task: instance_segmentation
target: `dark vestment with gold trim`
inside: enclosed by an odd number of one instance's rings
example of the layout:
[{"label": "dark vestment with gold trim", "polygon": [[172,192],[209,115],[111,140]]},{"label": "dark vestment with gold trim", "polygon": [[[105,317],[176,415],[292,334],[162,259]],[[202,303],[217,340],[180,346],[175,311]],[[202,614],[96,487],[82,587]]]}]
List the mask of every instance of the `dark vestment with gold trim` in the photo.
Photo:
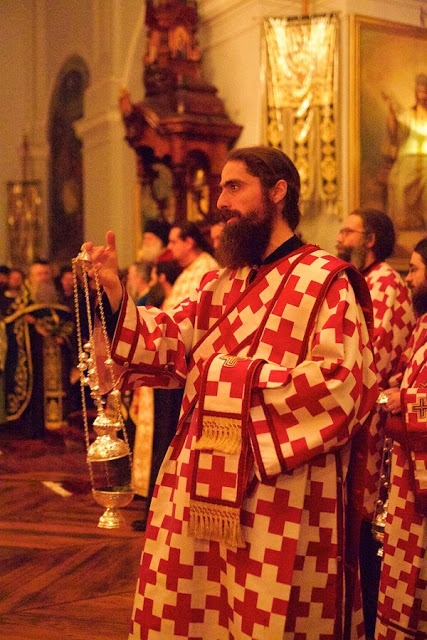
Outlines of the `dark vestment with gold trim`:
[{"label": "dark vestment with gold trim", "polygon": [[3,319],[6,331],[7,348],[5,362],[5,418],[8,430],[20,437],[29,438],[42,438],[46,429],[53,430],[63,427],[68,410],[67,399],[71,361],[71,337],[74,327],[72,311],[64,305],[56,303],[32,303],[28,290],[24,290],[22,295],[12,301]]}]

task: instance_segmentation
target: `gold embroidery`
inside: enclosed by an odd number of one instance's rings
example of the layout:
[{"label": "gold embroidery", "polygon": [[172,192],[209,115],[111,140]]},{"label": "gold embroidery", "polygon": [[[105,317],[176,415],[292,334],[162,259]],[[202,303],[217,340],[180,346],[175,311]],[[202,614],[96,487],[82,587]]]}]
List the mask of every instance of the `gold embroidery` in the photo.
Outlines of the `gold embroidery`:
[{"label": "gold embroidery", "polygon": [[425,419],[427,416],[427,404],[424,400],[424,398],[420,398],[418,404],[413,404],[411,408],[410,407],[410,411],[417,413],[420,420]]},{"label": "gold embroidery", "polygon": [[23,316],[15,321],[13,329],[16,338],[17,348],[17,360],[14,379],[15,385],[13,394],[9,393],[7,399],[7,420],[14,420],[21,416],[27,406],[31,397],[32,387],[32,361],[29,340],[28,326]]},{"label": "gold embroidery", "polygon": [[[63,305],[54,303],[50,305],[31,303],[28,290],[24,289],[20,297],[13,300],[4,319],[6,325],[12,324],[12,330],[15,336],[17,352],[13,394],[8,392],[6,406],[7,413],[6,420],[10,421],[19,418],[27,407],[31,398],[33,382],[33,365],[31,351],[29,328],[25,316],[35,311],[49,309],[52,315],[36,319],[36,324],[43,332],[52,336],[58,336],[67,343],[75,325],[70,321],[62,322],[55,310],[70,312],[69,308]],[[59,409],[62,413],[62,398],[60,402],[56,400],[49,403],[49,410],[53,416],[57,416]],[[61,426],[55,417],[52,421],[52,425]]]},{"label": "gold embroidery", "polygon": [[225,360],[225,362],[224,366],[227,367],[233,367],[238,363],[236,362],[241,361],[245,360],[245,358],[237,356],[231,355],[222,355],[221,354],[220,359]]},{"label": "gold embroidery", "polygon": [[267,141],[269,145],[280,148],[289,153],[299,172],[301,180],[301,208],[303,215],[308,204],[312,207],[312,201],[317,202],[325,212],[339,210],[339,166],[336,119],[338,94],[336,78],[338,26],[337,15],[315,16],[299,21],[286,18],[267,18],[264,22],[264,64],[266,72],[267,122]]},{"label": "gold embroidery", "polygon": [[47,429],[54,430],[63,426],[63,398],[65,395],[62,382],[62,366],[61,349],[55,338],[48,336],[43,338],[43,375],[44,397],[44,409],[45,425]]}]

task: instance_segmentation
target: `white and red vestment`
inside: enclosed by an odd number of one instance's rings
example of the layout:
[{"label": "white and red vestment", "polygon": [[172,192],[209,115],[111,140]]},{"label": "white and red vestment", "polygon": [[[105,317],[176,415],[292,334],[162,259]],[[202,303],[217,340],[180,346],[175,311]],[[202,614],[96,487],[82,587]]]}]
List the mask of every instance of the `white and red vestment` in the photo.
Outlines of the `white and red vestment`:
[{"label": "white and red vestment", "polygon": [[351,531],[358,528],[346,520],[348,506],[363,500],[362,486],[358,488],[359,498],[347,494],[347,474],[353,437],[366,421],[377,398],[376,374],[368,327],[371,317],[370,298],[364,279],[354,269],[319,248],[306,245],[271,264],[262,266],[253,280],[251,268],[213,272],[203,279],[198,291],[172,311],[137,308],[125,295],[111,349],[123,389],[142,384],[170,387],[186,384],[178,430],[161,467],[148,521],[135,602],[130,638],[172,640],[290,640],[330,640],[350,637],[349,611],[352,597],[346,597],[344,566],[350,558]]},{"label": "white and red vestment", "polygon": [[385,425],[391,429],[390,436],[394,438],[391,466],[390,488],[383,550],[384,554],[381,576],[376,636],[377,640],[399,640],[404,638],[427,639],[427,432],[427,313],[419,317],[412,336],[399,364],[399,371],[390,381],[391,386],[401,386],[401,417],[393,416]]},{"label": "white and red vestment", "polygon": [[[410,297],[409,291],[401,276],[386,262],[377,262],[363,272],[371,295],[373,306],[373,346],[377,371],[377,380],[381,389],[389,388],[388,381],[390,377],[394,373],[400,358],[406,347],[415,323],[415,318]],[[379,482],[384,441],[383,424],[384,413],[379,410],[372,416],[370,425],[369,438],[369,451],[367,469],[368,473],[364,501],[364,516],[372,518],[375,508],[375,503],[378,498]]]}]

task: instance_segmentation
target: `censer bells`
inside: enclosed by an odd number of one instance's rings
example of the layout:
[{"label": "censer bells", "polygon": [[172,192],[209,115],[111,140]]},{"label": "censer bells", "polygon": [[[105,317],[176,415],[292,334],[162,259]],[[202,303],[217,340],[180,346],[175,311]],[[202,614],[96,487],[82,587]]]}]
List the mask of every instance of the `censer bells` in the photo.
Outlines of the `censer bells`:
[{"label": "censer bells", "polygon": [[[72,261],[74,286],[74,297],[79,358],[79,364],[83,417],[88,464],[93,496],[96,502],[106,508],[97,525],[104,528],[115,528],[120,526],[124,520],[118,509],[129,504],[135,495],[131,487],[131,470],[132,464],[131,453],[124,423],[120,408],[120,393],[116,388],[105,398],[101,395],[94,346],[94,340],[88,277],[85,266],[89,258],[83,251]],[[101,290],[97,274],[95,271],[95,282],[98,307],[107,357],[105,363],[110,375],[112,388],[116,385],[104,313]],[[78,269],[82,277],[88,326],[89,340],[83,345],[78,288]],[[97,435],[96,439],[90,444],[85,387],[89,387],[91,396],[97,409],[97,415],[93,423],[94,430]],[[118,437],[119,430],[123,433],[124,440]]]}]

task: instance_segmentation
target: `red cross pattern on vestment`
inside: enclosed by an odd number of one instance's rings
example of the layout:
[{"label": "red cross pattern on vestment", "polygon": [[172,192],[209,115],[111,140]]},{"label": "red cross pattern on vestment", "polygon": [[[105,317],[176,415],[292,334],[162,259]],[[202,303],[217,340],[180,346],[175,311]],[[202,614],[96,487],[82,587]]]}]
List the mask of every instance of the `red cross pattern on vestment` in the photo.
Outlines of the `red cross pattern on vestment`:
[{"label": "red cross pattern on vestment", "polygon": [[[278,327],[273,329],[266,327],[263,334],[263,343],[271,348],[270,354],[266,352],[266,355],[271,362],[281,363],[283,359],[285,350],[291,354],[296,354],[300,353],[302,345],[301,339],[292,336],[295,324],[292,320],[285,318],[281,318]],[[286,336],[286,344],[283,339],[281,340],[277,338],[281,336]]]},{"label": "red cross pattern on vestment", "polygon": [[249,548],[249,552],[246,557],[244,563],[239,563],[239,556],[237,555],[230,559],[230,564],[234,566],[235,570],[235,583],[244,587],[247,581],[249,576],[254,576],[261,577],[263,569],[263,564],[262,562],[251,557]]},{"label": "red cross pattern on vestment", "polygon": [[137,623],[141,626],[140,633],[140,640],[148,640],[148,636],[151,630],[160,631],[161,627],[161,617],[153,615],[153,607],[154,603],[152,599],[144,598],[142,610],[137,608],[135,612],[135,623]]},{"label": "red cross pattern on vestment", "polygon": [[293,412],[304,407],[308,410],[313,417],[326,412],[325,409],[321,403],[320,400],[329,396],[330,392],[327,386],[323,381],[315,385],[311,384],[306,375],[302,375],[302,374],[293,378],[295,388],[295,392],[287,401],[289,407]]},{"label": "red cross pattern on vestment", "polygon": [[[327,582],[324,587],[313,587],[308,602],[303,595],[307,590],[297,586],[292,586],[291,593],[287,613],[285,631],[290,632],[296,632],[298,627],[307,627],[310,616],[310,610],[314,603],[321,604],[323,622],[329,619],[332,631],[337,613],[336,608],[336,575],[328,575]],[[310,638],[309,634],[301,634],[301,638]],[[319,637],[332,637],[332,635],[327,634]],[[300,637],[297,633],[294,637]]]},{"label": "red cross pattern on vestment", "polygon": [[245,288],[245,280],[237,277],[231,280],[231,287],[229,291],[224,293],[222,301],[222,307],[225,309],[229,309],[237,300]]},{"label": "red cross pattern on vestment", "polygon": [[168,559],[159,560],[158,571],[166,576],[166,588],[175,592],[180,591],[178,582],[180,578],[188,580],[191,580],[193,576],[193,570],[194,568],[192,564],[182,564],[180,561],[180,556],[181,552],[178,548],[170,548]]},{"label": "red cross pattern on vestment", "polygon": [[219,352],[222,350],[232,351],[240,346],[236,336],[242,324],[241,320],[237,315],[232,322],[228,317],[224,319],[221,324],[221,331],[218,336],[214,340],[212,344],[213,350]]},{"label": "red cross pattern on vestment", "polygon": [[304,507],[309,514],[309,522],[310,526],[320,526],[320,515],[323,513],[335,513],[336,505],[336,498],[328,498],[323,496],[323,484],[320,482],[312,481],[310,487],[310,494],[305,497]]},{"label": "red cross pattern on vestment", "polygon": [[316,571],[323,573],[328,573],[330,558],[335,557],[337,549],[337,544],[332,542],[332,536],[333,532],[332,528],[326,528],[324,527],[319,529],[319,542],[312,541],[308,542],[306,555],[316,559]]},{"label": "red cross pattern on vestment", "polygon": [[297,618],[309,619],[310,603],[301,600],[301,587],[297,586],[292,586],[286,620],[286,631],[290,632],[296,630]]},{"label": "red cross pattern on vestment", "polygon": [[156,572],[150,568],[151,563],[152,559],[152,554],[143,554],[140,570],[140,575],[143,576],[144,582],[146,584],[156,584]]},{"label": "red cross pattern on vestment", "polygon": [[279,550],[271,549],[266,549],[264,559],[265,563],[270,564],[277,567],[277,575],[276,579],[277,583],[288,585],[291,584],[294,568],[293,564],[288,561],[290,557],[295,557],[297,548],[297,540],[286,537],[282,537],[281,547]]},{"label": "red cross pattern on vestment", "polygon": [[[407,469],[397,467],[397,462],[394,466],[394,471],[392,484],[395,492],[397,492],[398,497],[406,501],[408,497],[409,475]],[[395,515],[402,518],[402,528],[409,531],[410,523],[406,522],[405,514],[404,510],[397,506],[396,508]],[[402,455],[398,447],[394,446],[393,451],[398,455]]]},{"label": "red cross pattern on vestment", "polygon": [[257,515],[263,515],[269,517],[269,533],[280,535],[284,535],[284,527],[287,522],[300,523],[301,516],[301,512],[299,508],[295,508],[289,505],[290,492],[284,489],[276,488],[274,492],[274,499],[271,501],[259,500],[257,506]]},{"label": "red cross pattern on vestment", "polygon": [[176,593],[176,604],[164,604],[163,611],[163,618],[174,621],[174,632],[175,636],[181,636],[185,638],[189,638],[189,629],[191,623],[202,623],[204,620],[205,613],[204,609],[193,608],[191,605],[192,598],[191,594]]},{"label": "red cross pattern on vestment", "polygon": [[[163,518],[161,528],[167,532],[167,536],[165,542],[169,544],[172,537],[175,534],[181,535],[183,527],[183,522],[182,518],[176,517],[176,505],[172,505],[172,514],[166,514]],[[157,539],[158,529],[156,531],[156,536],[152,539]]]},{"label": "red cross pattern on vestment", "polygon": [[244,596],[244,600],[242,601],[235,598],[234,605],[234,609],[237,614],[241,616],[242,622],[242,632],[247,634],[249,637],[253,637],[253,632],[255,623],[260,624],[262,628],[267,628],[269,623],[270,613],[267,611],[261,609],[257,606],[260,595],[254,591],[245,588]]},{"label": "red cross pattern on vestment", "polygon": [[[226,458],[222,455],[212,454],[206,457],[201,452],[199,467],[197,471],[197,485],[196,494],[212,499],[223,500],[223,495],[222,490],[228,488],[234,489],[236,486],[237,477],[235,472],[227,472],[225,468]],[[210,468],[203,468],[201,465],[204,459],[211,462]],[[200,485],[205,485],[209,488],[206,496],[206,491],[202,492]]]},{"label": "red cross pattern on vestment", "polygon": [[195,566],[199,567],[201,566],[206,567],[207,573],[207,579],[213,582],[220,583],[221,573],[226,574],[226,562],[224,558],[221,554],[220,545],[218,541],[210,541],[209,550],[205,552],[203,551],[195,551]]},{"label": "red cross pattern on vestment", "polygon": [[211,325],[216,319],[220,318],[223,313],[223,309],[222,305],[214,304],[212,303],[213,291],[201,291],[200,301],[198,306],[197,329],[200,330],[207,331]]},{"label": "red cross pattern on vestment", "polygon": [[414,563],[414,559],[418,557],[422,557],[423,551],[418,545],[418,537],[416,534],[409,532],[408,535],[407,540],[404,540],[403,537],[400,537],[396,544],[397,548],[404,552],[403,560],[411,565]]},{"label": "red cross pattern on vestment", "polygon": [[[214,406],[210,403],[210,409],[217,408],[217,399],[219,391],[219,383],[229,383],[229,388],[228,392],[230,398],[237,398],[241,399],[243,397],[245,389],[245,378],[237,375],[235,371],[231,371],[237,363],[246,359],[244,358],[236,358],[232,365],[225,364],[221,371],[216,373],[220,376],[220,380],[214,380],[212,379],[207,381],[205,389],[205,393],[206,397],[212,396],[214,399]],[[220,356],[221,359],[230,358],[234,358],[234,356]]]},{"label": "red cross pattern on vestment", "polygon": [[311,597],[311,603],[320,603],[322,606],[322,616],[326,619],[334,620],[337,614],[336,605],[337,576],[334,574],[329,574],[328,576],[326,585],[321,587],[313,586]]},{"label": "red cross pattern on vestment", "polygon": [[233,610],[228,601],[228,590],[224,585],[220,585],[220,595],[218,596],[210,594],[206,596],[206,610],[218,611],[218,624],[226,629],[228,629],[229,621],[233,619]]}]

